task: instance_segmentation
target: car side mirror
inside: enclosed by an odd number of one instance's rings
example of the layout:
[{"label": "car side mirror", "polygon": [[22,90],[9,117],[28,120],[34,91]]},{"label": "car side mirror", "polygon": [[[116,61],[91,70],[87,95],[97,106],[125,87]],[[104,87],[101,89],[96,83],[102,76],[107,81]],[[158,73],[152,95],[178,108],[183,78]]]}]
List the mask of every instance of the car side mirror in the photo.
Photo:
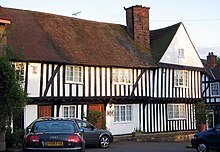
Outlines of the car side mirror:
[{"label": "car side mirror", "polygon": [[91,125],[91,129],[93,130],[97,128],[93,125]]},{"label": "car side mirror", "polygon": [[82,133],[84,132],[84,129],[83,128],[79,128],[79,132]]},{"label": "car side mirror", "polygon": [[25,132],[26,130],[26,134],[30,133],[31,129],[32,128],[26,128]]}]

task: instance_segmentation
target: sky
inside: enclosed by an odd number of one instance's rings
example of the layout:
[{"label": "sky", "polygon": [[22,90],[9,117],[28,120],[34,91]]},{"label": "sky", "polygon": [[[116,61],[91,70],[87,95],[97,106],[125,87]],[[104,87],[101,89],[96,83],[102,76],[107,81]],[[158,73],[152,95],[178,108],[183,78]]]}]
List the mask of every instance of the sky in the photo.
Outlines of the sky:
[{"label": "sky", "polygon": [[0,6],[5,7],[28,10],[37,11],[84,19],[89,20],[126,25],[126,19],[124,7],[127,8],[136,5],[140,5],[150,7],[150,30],[162,28],[181,22],[183,23],[195,47],[199,54],[202,59],[206,59],[208,52],[213,52],[218,56],[220,56],[220,0],[110,0],[106,1],[102,0],[0,0]]}]

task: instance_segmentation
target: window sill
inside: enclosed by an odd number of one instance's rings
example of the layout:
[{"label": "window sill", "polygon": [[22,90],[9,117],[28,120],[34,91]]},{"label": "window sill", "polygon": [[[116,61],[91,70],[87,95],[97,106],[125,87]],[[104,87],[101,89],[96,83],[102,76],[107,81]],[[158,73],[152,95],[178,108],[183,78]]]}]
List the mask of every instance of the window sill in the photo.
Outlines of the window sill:
[{"label": "window sill", "polygon": [[132,83],[123,83],[113,82],[113,85],[132,85]]},{"label": "window sill", "polygon": [[190,87],[186,86],[173,86],[176,88],[186,88],[186,89]]},{"label": "window sill", "polygon": [[168,121],[181,120],[186,120],[186,118],[171,118],[169,119],[168,117]]},{"label": "window sill", "polygon": [[66,81],[65,84],[78,84],[83,85],[85,83],[81,82],[76,82]]},{"label": "window sill", "polygon": [[114,122],[114,124],[130,124],[134,122],[132,121],[125,121],[121,122]]}]

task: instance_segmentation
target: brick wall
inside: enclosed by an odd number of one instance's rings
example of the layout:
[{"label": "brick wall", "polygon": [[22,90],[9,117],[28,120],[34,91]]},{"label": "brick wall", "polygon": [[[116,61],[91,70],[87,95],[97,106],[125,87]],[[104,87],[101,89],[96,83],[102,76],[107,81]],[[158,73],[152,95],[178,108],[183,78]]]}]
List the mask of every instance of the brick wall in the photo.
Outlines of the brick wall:
[{"label": "brick wall", "polygon": [[214,52],[209,52],[209,55],[207,57],[207,63],[210,68],[215,68],[217,65],[217,56],[212,53]]},{"label": "brick wall", "polygon": [[150,40],[149,23],[149,7],[143,7],[141,5],[137,5],[128,8],[124,10],[126,10],[126,14],[127,30],[129,34],[135,41],[140,43],[145,46],[145,47],[150,48]]}]

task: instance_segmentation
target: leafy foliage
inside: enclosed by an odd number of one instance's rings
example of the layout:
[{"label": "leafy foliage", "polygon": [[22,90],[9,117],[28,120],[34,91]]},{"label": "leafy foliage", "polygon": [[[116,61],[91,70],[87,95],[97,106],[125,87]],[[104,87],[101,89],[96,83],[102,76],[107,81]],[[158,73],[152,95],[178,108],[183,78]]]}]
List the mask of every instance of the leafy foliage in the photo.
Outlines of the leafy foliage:
[{"label": "leafy foliage", "polygon": [[196,123],[199,124],[206,124],[207,118],[208,120],[207,115],[207,111],[206,113],[207,108],[205,103],[203,102],[197,102],[196,105]]},{"label": "leafy foliage", "polygon": [[17,77],[16,74],[15,70],[13,67],[9,57],[10,56],[10,52],[12,48],[10,46],[6,46],[8,47],[5,47],[7,54],[6,52],[6,56],[2,57],[0,57],[0,105],[1,103],[0,110],[0,131],[5,130],[5,127],[11,118],[16,116],[17,115],[21,112],[22,112],[27,100],[27,98],[26,94],[21,86],[19,82],[16,78]]},{"label": "leafy foliage", "polygon": [[98,111],[88,111],[87,116],[88,117],[84,117],[88,120],[87,121],[99,128],[105,129],[104,125],[103,127],[103,121],[102,123],[103,119],[103,113]]},{"label": "leafy foliage", "polygon": [[21,149],[23,145],[22,143],[23,143],[24,130],[20,128],[21,129],[14,129],[12,133],[12,131],[11,128],[7,128],[6,131],[6,147],[8,147],[7,151],[11,151],[8,149],[14,149],[18,148]]}]

